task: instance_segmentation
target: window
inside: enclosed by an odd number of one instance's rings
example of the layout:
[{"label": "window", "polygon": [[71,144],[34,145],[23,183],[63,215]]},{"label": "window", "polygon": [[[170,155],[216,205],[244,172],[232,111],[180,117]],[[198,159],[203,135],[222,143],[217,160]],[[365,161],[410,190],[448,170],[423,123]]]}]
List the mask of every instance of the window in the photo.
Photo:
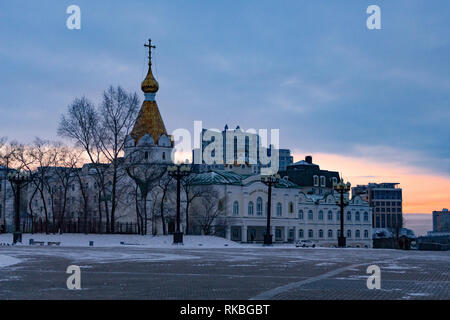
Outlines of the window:
[{"label": "window", "polygon": [[313,182],[314,186],[319,186],[319,177],[316,175],[314,175],[313,178]]},{"label": "window", "polygon": [[276,239],[280,239],[282,237],[281,233],[281,229],[276,229],[275,231],[275,235]]},{"label": "window", "polygon": [[298,212],[298,219],[303,220],[304,218],[303,210],[300,209]]},{"label": "window", "polygon": [[331,210],[329,211],[328,212],[328,220],[333,220],[333,215]]},{"label": "window", "polygon": [[338,184],[337,183],[337,178],[336,177],[332,177],[333,186],[334,185]]},{"label": "window", "polygon": [[322,229],[320,229],[319,232],[319,238],[323,238],[324,234]]},{"label": "window", "polygon": [[162,154],[162,159],[165,160],[166,159],[166,155],[164,151]]},{"label": "window", "polygon": [[298,237],[301,238],[303,238],[304,237],[304,233],[303,229],[299,229],[298,233]]},{"label": "window", "polygon": [[145,152],[144,157],[147,161],[148,158],[148,152]]},{"label": "window", "polygon": [[239,205],[238,201],[235,201],[233,204],[233,215],[239,215]]},{"label": "window", "polygon": [[324,216],[323,217],[323,212],[324,211],[320,210],[318,216],[319,220],[323,220]]},{"label": "window", "polygon": [[261,197],[259,197],[257,198],[256,207],[256,212],[257,216],[262,216],[263,208],[263,202]]},{"label": "window", "polygon": [[321,176],[320,179],[320,185],[321,187],[325,187],[326,185],[326,180],[325,176]]},{"label": "window", "polygon": [[294,208],[293,202],[289,202],[288,208],[289,212],[289,214],[293,214]]},{"label": "window", "polygon": [[328,232],[328,238],[333,238],[333,230],[329,229]]},{"label": "window", "polygon": [[358,210],[355,214],[355,221],[360,221],[360,214]]},{"label": "window", "polygon": [[351,221],[352,220],[351,213],[349,210],[347,213],[347,221]]},{"label": "window", "polygon": [[364,221],[368,221],[369,219],[369,217],[368,212],[364,212]]},{"label": "window", "polygon": [[251,200],[248,204],[248,214],[249,216],[253,216],[254,214],[254,205],[252,201]]},{"label": "window", "polygon": [[308,232],[308,236],[309,238],[313,238],[314,234],[312,229],[309,229]]},{"label": "window", "polygon": [[360,238],[360,230],[356,230],[355,235],[356,238]]},{"label": "window", "polygon": [[314,211],[310,210],[308,212],[308,220],[313,220],[313,212]]},{"label": "window", "polygon": [[351,238],[352,234],[351,230],[347,230],[347,237],[350,238]]},{"label": "window", "polygon": [[282,205],[279,201],[277,204],[277,212],[276,210],[277,216],[281,217],[282,215]]},{"label": "window", "polygon": [[340,221],[340,212],[336,212],[336,215],[337,219],[335,220]]},{"label": "window", "polygon": [[368,238],[369,237],[369,233],[368,230],[364,230],[364,238]]}]

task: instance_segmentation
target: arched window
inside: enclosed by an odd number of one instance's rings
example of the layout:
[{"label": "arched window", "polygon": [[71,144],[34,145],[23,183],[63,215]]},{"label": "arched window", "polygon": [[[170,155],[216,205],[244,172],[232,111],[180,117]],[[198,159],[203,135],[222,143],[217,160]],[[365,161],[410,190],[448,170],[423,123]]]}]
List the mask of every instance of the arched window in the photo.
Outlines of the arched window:
[{"label": "arched window", "polygon": [[323,220],[324,216],[323,217],[323,212],[324,211],[320,210],[318,216],[319,220]]},{"label": "arched window", "polygon": [[304,215],[303,210],[299,209],[301,210],[298,210],[298,219],[303,220],[304,219]]},{"label": "arched window", "polygon": [[331,210],[329,211],[328,212],[328,220],[333,220],[333,214]]},{"label": "arched window", "polygon": [[162,159],[165,160],[166,159],[166,155],[164,151],[162,154]]},{"label": "arched window", "polygon": [[144,157],[147,161],[148,157],[148,153],[147,150],[144,154]]},{"label": "arched window", "polygon": [[319,238],[323,238],[324,234],[323,230],[321,228],[319,231]]},{"label": "arched window", "polygon": [[333,230],[329,229],[328,232],[328,238],[333,238]]},{"label": "arched window", "polygon": [[352,220],[351,216],[351,212],[349,210],[347,213],[347,221],[351,221]]},{"label": "arched window", "polygon": [[313,212],[314,211],[310,210],[308,212],[308,220],[313,220],[314,216],[313,218]]},{"label": "arched window", "polygon": [[313,238],[314,234],[313,230],[311,229],[309,229],[308,232],[308,236],[309,238]]},{"label": "arched window", "polygon": [[282,205],[279,201],[277,204],[277,216],[281,217],[282,215]]},{"label": "arched window", "polygon": [[369,216],[368,212],[364,212],[364,221],[368,221],[369,220]]},{"label": "arched window", "polygon": [[355,235],[356,238],[360,238],[360,230],[356,230]]},{"label": "arched window", "polygon": [[238,201],[234,201],[233,206],[233,215],[239,215],[239,205]]},{"label": "arched window", "polygon": [[360,221],[360,214],[358,210],[355,214],[355,221]]},{"label": "arched window", "polygon": [[254,205],[252,201],[251,200],[248,204],[248,214],[249,216],[253,216],[254,214]]},{"label": "arched window", "polygon": [[347,237],[350,238],[351,238],[352,234],[351,230],[347,230]]},{"label": "arched window", "polygon": [[364,230],[364,238],[368,238],[369,237],[369,233],[368,230]]},{"label": "arched window", "polygon": [[256,212],[257,216],[262,216],[263,214],[263,201],[261,197],[259,197],[257,198],[256,207]]},{"label": "arched window", "polygon": [[289,202],[288,208],[289,212],[289,214],[293,214],[294,211],[294,207],[293,202]]},{"label": "arched window", "polygon": [[340,217],[341,215],[339,211],[337,211],[336,214],[336,220],[339,221],[340,221]]},{"label": "arched window", "polygon": [[301,238],[303,238],[304,237],[304,233],[303,229],[299,229],[298,233],[298,237]]}]

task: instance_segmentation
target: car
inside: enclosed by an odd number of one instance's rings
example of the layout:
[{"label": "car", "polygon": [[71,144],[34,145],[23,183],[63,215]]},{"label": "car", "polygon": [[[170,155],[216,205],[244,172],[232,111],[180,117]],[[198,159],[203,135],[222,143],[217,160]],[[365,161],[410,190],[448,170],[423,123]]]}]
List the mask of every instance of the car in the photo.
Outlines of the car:
[{"label": "car", "polygon": [[313,241],[309,240],[298,240],[295,245],[297,247],[310,247],[315,248],[316,244]]}]

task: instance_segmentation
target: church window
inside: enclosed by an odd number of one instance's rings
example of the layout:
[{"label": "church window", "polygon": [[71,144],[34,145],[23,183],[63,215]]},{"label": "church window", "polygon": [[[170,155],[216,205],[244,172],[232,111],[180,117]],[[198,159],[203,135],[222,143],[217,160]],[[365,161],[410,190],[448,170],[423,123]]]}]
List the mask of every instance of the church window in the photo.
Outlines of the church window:
[{"label": "church window", "polygon": [[277,216],[281,216],[280,217],[282,216],[282,205],[279,201],[277,204]]},{"label": "church window", "polygon": [[233,204],[233,215],[239,215],[239,204],[236,200]]},{"label": "church window", "polygon": [[256,213],[258,216],[262,216],[263,215],[262,211],[263,213],[263,202],[261,197],[259,197],[257,198],[256,207]]},{"label": "church window", "polygon": [[333,214],[331,210],[329,210],[328,213],[328,220],[333,220]]},{"label": "church window", "polygon": [[248,205],[248,214],[249,216],[253,216],[254,214],[254,205],[252,201],[250,201]]}]

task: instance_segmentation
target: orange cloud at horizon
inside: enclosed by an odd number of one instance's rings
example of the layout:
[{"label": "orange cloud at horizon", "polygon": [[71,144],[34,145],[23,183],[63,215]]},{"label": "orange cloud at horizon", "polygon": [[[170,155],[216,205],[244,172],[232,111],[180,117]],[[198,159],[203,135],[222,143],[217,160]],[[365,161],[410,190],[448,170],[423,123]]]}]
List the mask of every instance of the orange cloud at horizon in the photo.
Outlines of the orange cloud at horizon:
[{"label": "orange cloud at horizon", "polygon": [[[399,182],[400,186],[403,190],[403,213],[431,213],[435,210],[439,210],[450,207],[450,178],[429,172],[424,172],[422,168],[410,167],[401,167],[395,164],[383,162],[362,158],[323,153],[317,153],[313,155],[313,162],[319,165],[321,169],[337,171],[341,174],[344,179],[350,181],[354,187],[358,184],[366,184],[370,182]],[[304,156],[293,154],[296,161],[304,158]]]}]

